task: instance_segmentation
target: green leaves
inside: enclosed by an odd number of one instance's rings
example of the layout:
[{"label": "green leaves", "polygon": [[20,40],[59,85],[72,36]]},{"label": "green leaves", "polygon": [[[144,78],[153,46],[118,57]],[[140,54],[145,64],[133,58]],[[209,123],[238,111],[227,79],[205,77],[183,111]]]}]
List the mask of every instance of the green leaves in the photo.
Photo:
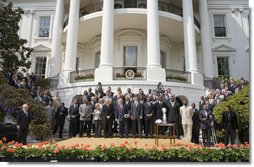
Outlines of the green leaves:
[{"label": "green leaves", "polygon": [[31,64],[32,63],[28,60],[31,54],[32,50],[31,48],[24,46],[27,42],[27,40],[25,39],[21,39],[18,34],[19,28],[19,22],[24,11],[21,8],[13,9],[13,4],[11,3],[6,3],[6,1],[5,0],[1,0],[0,3],[0,57],[0,69],[1,67],[5,74],[13,70],[17,70],[20,67],[24,67],[28,69],[30,68]]}]

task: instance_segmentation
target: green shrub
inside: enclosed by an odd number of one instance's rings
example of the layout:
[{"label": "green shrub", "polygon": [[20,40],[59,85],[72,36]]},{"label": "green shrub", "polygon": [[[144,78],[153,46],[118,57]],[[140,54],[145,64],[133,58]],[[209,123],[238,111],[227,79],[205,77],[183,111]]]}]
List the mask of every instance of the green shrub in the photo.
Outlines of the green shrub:
[{"label": "green shrub", "polygon": [[224,101],[216,106],[213,111],[213,112],[217,125],[219,125],[218,129],[221,130],[220,124],[221,122],[222,115],[225,110],[226,105],[227,106],[230,106],[232,109],[237,115],[239,127],[239,137],[242,142],[246,141],[249,137],[244,135],[248,134],[249,128],[249,86],[246,86],[238,93],[229,97]]},{"label": "green shrub", "polygon": [[[38,137],[43,138],[45,139],[49,134],[49,128],[47,125],[47,114],[46,114],[44,106],[41,104],[36,104],[31,96],[28,89],[17,89],[8,84],[3,74],[1,72],[0,74],[0,97],[2,100],[4,104],[8,106],[8,108],[12,108],[15,112],[21,110],[23,104],[25,104],[25,103],[29,105],[29,110],[31,111],[32,115],[31,130],[32,134]],[[2,113],[3,115],[3,111],[0,111]]]}]

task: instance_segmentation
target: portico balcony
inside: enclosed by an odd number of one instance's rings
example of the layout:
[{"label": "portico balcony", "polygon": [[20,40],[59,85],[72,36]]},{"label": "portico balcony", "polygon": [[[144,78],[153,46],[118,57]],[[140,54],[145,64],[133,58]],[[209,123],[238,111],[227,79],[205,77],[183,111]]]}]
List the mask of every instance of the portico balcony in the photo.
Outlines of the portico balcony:
[{"label": "portico balcony", "polygon": [[[117,10],[123,9],[134,8],[142,10],[142,9],[146,9],[147,5],[147,4],[146,0],[138,0],[134,2],[129,2],[125,0],[115,0],[114,3],[114,9],[119,9]],[[162,0],[158,0],[158,5],[159,11],[165,12],[177,15],[182,17],[183,16],[183,12],[181,7],[176,5],[174,5],[174,3],[170,1],[168,2]],[[84,6],[80,9],[80,18],[87,15],[98,12],[101,12],[103,7],[103,2],[101,1],[96,3],[95,3]],[[194,23],[200,30],[200,25],[198,20],[195,16],[194,18]],[[64,23],[63,28],[65,28],[68,24],[68,18],[67,18]]]},{"label": "portico balcony", "polygon": [[[125,80],[142,81],[146,80],[146,67],[114,67],[113,70],[113,80]],[[179,70],[169,69],[165,69],[166,71],[166,82],[174,82],[187,83],[191,83],[191,73],[189,72]],[[79,70],[70,73],[70,83],[85,82],[89,82],[94,81],[95,69],[87,69],[83,70]]]}]

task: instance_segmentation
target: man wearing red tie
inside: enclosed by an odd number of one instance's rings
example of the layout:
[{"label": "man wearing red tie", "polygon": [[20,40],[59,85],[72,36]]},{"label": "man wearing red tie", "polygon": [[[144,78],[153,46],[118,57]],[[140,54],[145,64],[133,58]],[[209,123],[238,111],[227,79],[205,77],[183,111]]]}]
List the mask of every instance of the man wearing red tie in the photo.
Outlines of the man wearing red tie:
[{"label": "man wearing red tie", "polygon": [[29,106],[26,104],[25,103],[22,107],[22,110],[17,113],[17,121],[18,137],[18,142],[20,142],[25,145],[27,144],[27,141],[26,141],[28,133],[29,125],[31,122],[31,115],[29,111],[28,112]]}]

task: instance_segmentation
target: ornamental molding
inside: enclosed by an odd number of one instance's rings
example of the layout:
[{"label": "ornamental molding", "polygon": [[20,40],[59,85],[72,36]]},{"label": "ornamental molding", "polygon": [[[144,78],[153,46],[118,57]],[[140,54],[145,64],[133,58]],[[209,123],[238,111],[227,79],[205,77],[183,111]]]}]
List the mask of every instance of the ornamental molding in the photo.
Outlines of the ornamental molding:
[{"label": "ornamental molding", "polygon": [[213,52],[235,52],[236,50],[236,49],[230,46],[225,44],[222,44],[213,48],[212,49]]}]

